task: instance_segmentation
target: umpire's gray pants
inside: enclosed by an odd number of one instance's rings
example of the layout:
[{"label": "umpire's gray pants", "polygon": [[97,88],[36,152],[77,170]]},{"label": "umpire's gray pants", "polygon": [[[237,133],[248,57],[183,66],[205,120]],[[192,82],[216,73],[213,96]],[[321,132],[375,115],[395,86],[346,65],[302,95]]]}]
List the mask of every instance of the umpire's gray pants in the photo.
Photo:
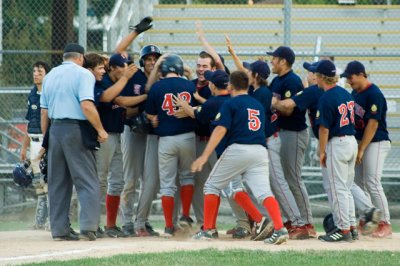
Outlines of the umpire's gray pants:
[{"label": "umpire's gray pants", "polygon": [[117,133],[109,133],[109,136],[107,142],[101,143],[100,148],[95,154],[96,156],[96,164],[99,178],[100,182],[101,194],[103,198],[106,194],[114,196],[120,196],[124,186],[123,171],[122,157],[121,144],[121,134]]},{"label": "umpire's gray pants", "polygon": [[281,129],[279,133],[281,144],[280,152],[282,168],[286,179],[295,199],[303,222],[307,224],[312,224],[313,220],[308,193],[301,174],[304,156],[309,140],[309,134],[307,129],[300,131],[290,131]]},{"label": "umpire's gray pants", "polygon": [[134,226],[133,220],[134,204],[137,180],[141,178],[143,174],[145,152],[146,142],[147,135],[143,134],[139,134],[132,132],[129,126],[125,126],[124,131],[122,135],[122,155],[123,165],[124,187],[121,196],[121,202],[120,207],[122,215],[123,226],[130,227]]},{"label": "umpire's gray pants", "polygon": [[136,214],[135,228],[136,230],[145,228],[145,224],[148,220],[150,213],[153,201],[156,197],[159,190],[160,185],[158,163],[158,135],[147,135],[145,153],[144,170],[141,181],[140,190]]},{"label": "umpire's gray pants", "polygon": [[95,157],[94,152],[88,149],[83,145],[80,128],[77,121],[54,121],[50,127],[49,148],[48,182],[49,192],[49,211],[52,237],[68,235],[70,230],[69,215],[69,211],[73,186],[75,186],[79,202],[81,207],[80,212],[80,230],[96,231],[99,222],[100,204],[100,191],[99,180],[97,176]]}]

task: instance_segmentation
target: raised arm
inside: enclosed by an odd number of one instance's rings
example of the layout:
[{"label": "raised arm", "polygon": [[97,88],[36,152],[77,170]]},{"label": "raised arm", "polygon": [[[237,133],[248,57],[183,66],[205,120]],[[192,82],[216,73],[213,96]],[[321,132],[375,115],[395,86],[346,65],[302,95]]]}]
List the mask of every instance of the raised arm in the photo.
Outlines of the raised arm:
[{"label": "raised arm", "polygon": [[122,39],[122,40],[117,46],[115,50],[116,53],[122,53],[126,51],[129,46],[136,38],[139,34],[148,30],[152,28],[152,18],[150,17],[145,17],[136,25],[132,25],[128,28],[133,31],[131,32],[126,36]]},{"label": "raised arm", "polygon": [[201,21],[197,20],[199,21],[196,21],[196,34],[199,40],[202,44],[206,52],[212,56],[215,62],[217,70],[218,69],[224,70],[225,68],[222,62],[220,57],[216,51],[208,42],[205,37]]},{"label": "raised arm", "polygon": [[242,62],[236,54],[233,47],[230,39],[228,35],[226,34],[225,33],[225,38],[228,50],[228,51],[231,55],[237,69],[238,70],[246,72],[246,70],[243,66]]}]

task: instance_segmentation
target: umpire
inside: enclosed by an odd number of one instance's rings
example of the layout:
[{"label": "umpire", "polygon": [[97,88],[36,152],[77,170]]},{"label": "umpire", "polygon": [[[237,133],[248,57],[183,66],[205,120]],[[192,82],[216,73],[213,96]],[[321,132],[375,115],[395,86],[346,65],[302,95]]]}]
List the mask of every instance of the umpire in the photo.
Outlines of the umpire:
[{"label": "umpire", "polygon": [[44,80],[41,101],[41,120],[42,132],[46,132],[47,127],[50,119],[52,123],[50,130],[49,144],[48,187],[51,232],[54,240],[80,240],[77,236],[70,233],[69,211],[73,185],[75,186],[81,207],[80,214],[80,222],[81,238],[92,241],[96,239],[95,232],[97,228],[100,210],[100,191],[99,180],[97,176],[94,149],[99,146],[98,142],[106,142],[108,135],[102,125],[94,103],[94,92],[95,78],[88,70],[83,68],[84,58],[84,48],[77,44],[72,43],[65,46],[63,57],[63,63],[52,70]]}]

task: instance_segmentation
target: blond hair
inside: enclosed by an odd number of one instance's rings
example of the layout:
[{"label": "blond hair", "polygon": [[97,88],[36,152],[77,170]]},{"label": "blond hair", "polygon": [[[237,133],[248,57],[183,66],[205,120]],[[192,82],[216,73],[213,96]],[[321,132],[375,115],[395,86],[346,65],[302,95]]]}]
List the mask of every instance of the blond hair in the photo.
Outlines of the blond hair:
[{"label": "blond hair", "polygon": [[333,76],[335,77],[330,77],[319,73],[315,73],[317,77],[321,78],[327,85],[333,85],[337,83],[339,79],[337,75]]}]

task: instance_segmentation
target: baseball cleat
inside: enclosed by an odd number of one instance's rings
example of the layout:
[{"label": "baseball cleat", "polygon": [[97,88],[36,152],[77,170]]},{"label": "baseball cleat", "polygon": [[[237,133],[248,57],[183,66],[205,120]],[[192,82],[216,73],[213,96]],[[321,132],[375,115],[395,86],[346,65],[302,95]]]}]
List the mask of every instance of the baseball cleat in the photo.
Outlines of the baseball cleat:
[{"label": "baseball cleat", "polygon": [[128,225],[126,226],[122,226],[122,230],[123,234],[127,236],[128,237],[134,237],[136,236],[134,228],[132,225]]},{"label": "baseball cleat", "polygon": [[242,227],[238,226],[235,230],[233,234],[232,233],[232,238],[237,239],[242,239],[247,237],[251,235],[251,232],[246,229]]},{"label": "baseball cleat", "polygon": [[359,233],[356,227],[352,226],[350,228],[350,232],[353,240],[359,240]]},{"label": "baseball cleat", "polygon": [[210,240],[215,239],[217,238],[215,233],[216,231],[216,229],[213,229],[209,230],[201,230],[194,235],[193,235],[192,239],[199,240]]},{"label": "baseball cleat", "polygon": [[193,222],[195,222],[188,216],[181,216],[179,220],[179,224],[182,228],[191,227]]},{"label": "baseball cleat", "polygon": [[171,228],[165,227],[164,234],[162,234],[162,237],[166,238],[170,238],[174,236],[174,234],[176,231],[175,227],[169,227]]},{"label": "baseball cleat", "polygon": [[113,238],[120,238],[127,237],[119,227],[115,226],[111,227],[105,227],[105,233],[108,237]]},{"label": "baseball cleat", "polygon": [[287,229],[284,227],[282,227],[282,228],[273,232],[272,236],[264,240],[264,243],[269,244],[279,245],[284,243],[287,242],[287,241],[289,237]]},{"label": "baseball cleat", "polygon": [[372,208],[368,210],[364,213],[366,223],[370,222],[377,223],[382,220],[382,211],[378,209],[373,207],[374,208]]},{"label": "baseball cleat", "polygon": [[294,240],[300,240],[309,239],[309,232],[306,227],[307,226],[294,226],[290,232],[289,230],[289,239]]},{"label": "baseball cleat", "polygon": [[348,242],[353,242],[353,240],[352,236],[350,232],[346,234],[341,231],[340,229],[337,229],[333,231],[332,232],[325,235],[319,236],[318,239],[324,242],[339,242],[343,241]]},{"label": "baseball cleat", "polygon": [[379,222],[377,229],[372,233],[372,237],[378,238],[382,238],[391,237],[392,235],[392,229],[391,225],[385,222],[381,221],[382,222]]},{"label": "baseball cleat", "polygon": [[256,224],[256,229],[254,237],[251,239],[254,241],[261,241],[269,237],[273,234],[274,228],[273,222],[268,221],[264,216],[261,222]]},{"label": "baseball cleat", "polygon": [[317,234],[313,225],[311,224],[306,224],[305,226],[308,232],[309,239],[310,238],[317,238]]},{"label": "baseball cleat", "polygon": [[56,241],[76,241],[80,240],[79,235],[75,235],[70,233],[68,235],[64,236],[57,236],[53,237],[53,240]]},{"label": "baseball cleat", "polygon": [[80,239],[90,241],[95,241],[96,239],[96,232],[93,231],[81,230],[80,235]]},{"label": "baseball cleat", "polygon": [[160,236],[160,233],[156,232],[150,224],[151,223],[147,222],[145,223],[145,227],[146,231],[151,235],[149,236],[158,236],[156,237]]},{"label": "baseball cleat", "polygon": [[96,234],[96,238],[103,238],[105,237],[105,233],[103,229],[99,226],[97,229]]}]

